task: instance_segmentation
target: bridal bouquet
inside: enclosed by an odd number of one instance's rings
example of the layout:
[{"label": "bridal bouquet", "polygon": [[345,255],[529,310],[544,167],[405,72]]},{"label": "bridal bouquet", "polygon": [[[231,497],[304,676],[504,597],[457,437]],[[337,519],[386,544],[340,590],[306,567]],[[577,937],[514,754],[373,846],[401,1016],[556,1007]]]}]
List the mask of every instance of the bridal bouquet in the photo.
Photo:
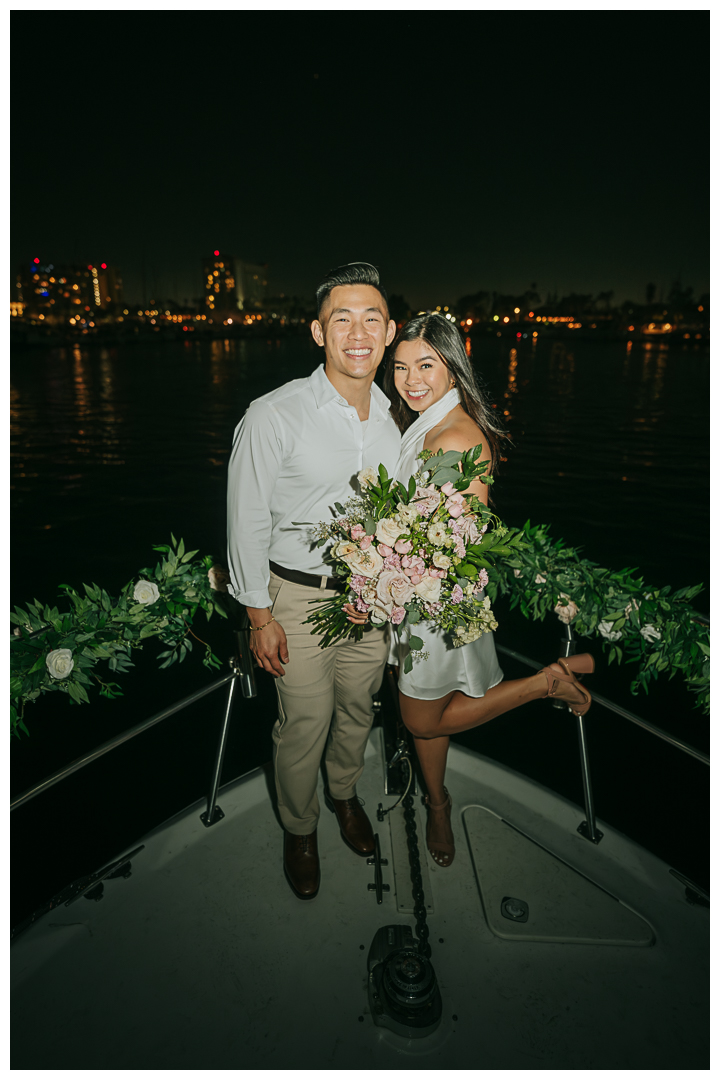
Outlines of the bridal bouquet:
[{"label": "bridal bouquet", "polygon": [[[321,648],[348,635],[361,639],[364,629],[349,622],[343,608],[349,601],[379,627],[390,621],[400,631],[425,621],[450,633],[457,648],[498,627],[488,599],[480,594],[488,581],[488,571],[499,557],[506,556],[523,543],[520,531],[507,529],[476,495],[462,496],[474,479],[489,484],[493,480],[486,472],[489,461],[476,462],[483,446],[479,445],[466,452],[422,452],[423,467],[411,477],[407,488],[388,476],[385,466],[359,472],[360,494],[335,507],[339,515],[332,521],[313,526],[317,541],[334,540],[330,555],[337,577],[343,581],[345,591],[328,602],[323,600],[307,621],[313,625],[313,633],[322,634]],[[414,659],[424,659],[422,639],[410,630],[405,672],[411,671]]]}]

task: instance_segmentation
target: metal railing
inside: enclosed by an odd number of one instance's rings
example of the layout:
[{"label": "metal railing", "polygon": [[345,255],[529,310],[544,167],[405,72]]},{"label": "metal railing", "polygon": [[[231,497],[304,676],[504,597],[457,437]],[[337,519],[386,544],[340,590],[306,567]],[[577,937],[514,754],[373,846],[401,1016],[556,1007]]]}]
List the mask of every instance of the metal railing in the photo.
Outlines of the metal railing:
[{"label": "metal railing", "polygon": [[244,698],[253,698],[257,696],[251,656],[248,645],[247,620],[245,626],[237,633],[238,655],[230,658],[230,672],[197,691],[181,699],[137,725],[119,734],[47,777],[12,800],[10,804],[10,811],[17,809],[70,775],[171,716],[190,706],[223,686],[228,685],[228,691],[221,730],[217,747],[207,802],[207,809],[200,817],[207,828],[223,817],[222,811],[216,803],[234,698],[239,683]]},{"label": "metal railing", "polygon": [[[604,835],[597,829],[591,781],[588,744],[584,717],[576,716],[581,769],[586,818],[578,827],[578,832],[597,845]],[[710,760],[708,755],[606,698],[594,692],[592,701],[605,707],[680,750],[709,766]],[[545,666],[507,647],[496,644],[496,650],[536,670]],[[564,657],[573,656],[577,640],[570,626],[566,626],[566,637],[560,640]],[[566,708],[572,713],[570,706],[560,700],[552,704],[559,708]]]},{"label": "metal railing", "polygon": [[[228,694],[213,769],[206,810],[201,816],[204,826],[209,827],[225,816],[216,802],[235,694],[239,681],[244,698],[253,698],[257,695],[251,654],[249,649],[247,613],[243,611],[241,627],[237,634],[237,656],[230,659],[231,672],[170,706],[141,723],[112,738],[41,781],[11,801],[10,811],[17,809],[68,776],[174,714],[195,703],[224,685],[228,685]],[[576,716],[578,739],[586,818],[578,827],[578,832],[596,845],[604,835],[597,829],[590,771],[589,752],[584,717]],[[703,752],[600,695],[593,693],[593,700],[685,753],[708,765],[711,759]],[[507,647],[497,644],[498,651],[535,670],[540,670],[543,665]],[[576,640],[571,627],[567,625],[565,638],[560,640],[564,656],[571,656],[575,650]],[[564,702],[556,701],[554,706],[572,711]]]}]

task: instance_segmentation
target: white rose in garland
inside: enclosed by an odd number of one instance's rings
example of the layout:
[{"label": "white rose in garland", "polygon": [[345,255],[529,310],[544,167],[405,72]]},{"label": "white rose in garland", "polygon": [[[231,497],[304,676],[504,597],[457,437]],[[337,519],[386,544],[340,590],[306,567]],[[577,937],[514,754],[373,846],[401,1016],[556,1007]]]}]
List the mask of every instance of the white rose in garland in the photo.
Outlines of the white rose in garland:
[{"label": "white rose in garland", "polygon": [[53,679],[62,680],[69,676],[74,666],[74,662],[72,658],[72,651],[69,649],[58,649],[50,652],[46,658],[46,665],[50,675]]},{"label": "white rose in garland", "polygon": [[140,580],[135,587],[133,595],[136,602],[143,605],[150,605],[156,602],[159,598],[159,591],[157,585],[153,583],[144,580]]},{"label": "white rose in garland", "polygon": [[612,622],[604,620],[598,624],[598,631],[608,641],[612,642],[622,639],[622,631],[614,631]]}]

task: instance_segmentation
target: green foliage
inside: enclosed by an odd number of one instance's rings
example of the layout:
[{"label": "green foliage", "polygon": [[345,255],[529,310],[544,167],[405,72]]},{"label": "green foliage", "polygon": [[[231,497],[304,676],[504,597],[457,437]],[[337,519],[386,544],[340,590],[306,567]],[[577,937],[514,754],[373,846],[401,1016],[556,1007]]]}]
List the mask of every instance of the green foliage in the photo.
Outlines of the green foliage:
[{"label": "green foliage", "polygon": [[579,556],[578,550],[566,546],[561,540],[553,541],[545,525],[531,526],[528,521],[521,530],[508,530],[500,546],[493,547],[496,554],[507,551],[507,557],[490,568],[487,591],[494,602],[498,595],[508,594],[511,608],[518,606],[527,618],[542,619],[574,604],[577,614],[570,607],[571,625],[577,634],[598,639],[608,651],[608,662],[637,664],[639,669],[631,685],[631,692],[647,691],[662,671],[671,677],[680,674],[706,714],[709,710],[709,627],[690,603],[703,589],[702,584],[672,591],[669,586],[658,588],[647,586],[633,567],[613,572]]},{"label": "green foliage", "polygon": [[[226,617],[207,576],[213,557],[195,558],[197,551],[185,551],[184,541],[173,538],[171,545],[153,546],[164,557],[152,568],[145,568],[123,588],[117,599],[95,584],[83,585],[84,595],[67,584],[59,586],[70,605],[64,612],[35,600],[10,614],[10,619],[18,628],[11,637],[10,662],[11,735],[29,734],[24,721],[25,706],[47,692],[63,691],[77,704],[89,703],[88,689],[98,689],[101,696],[111,699],[123,695],[119,683],[102,678],[96,670],[103,661],[111,673],[118,675],[132,668],[131,651],[141,648],[149,638],[156,638],[169,648],[159,654],[161,669],[182,661],[192,649],[192,637],[201,642],[191,627],[198,610],[204,611],[209,621],[214,611]],[[49,654],[57,650],[70,650],[73,667],[64,678],[53,678],[46,662]],[[212,669],[222,666],[209,645],[205,644],[203,664]],[[135,594],[139,582],[146,583],[146,602],[138,603]]]}]

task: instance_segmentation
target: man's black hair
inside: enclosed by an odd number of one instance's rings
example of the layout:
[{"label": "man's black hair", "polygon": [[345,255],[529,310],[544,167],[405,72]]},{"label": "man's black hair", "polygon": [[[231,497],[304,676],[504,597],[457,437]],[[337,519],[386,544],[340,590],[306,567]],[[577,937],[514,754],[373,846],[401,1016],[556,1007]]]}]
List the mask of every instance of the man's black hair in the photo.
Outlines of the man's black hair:
[{"label": "man's black hair", "polygon": [[323,306],[333,288],[338,286],[355,285],[368,285],[374,287],[383,297],[387,309],[388,304],[386,291],[380,283],[379,273],[376,267],[369,263],[361,262],[354,262],[339,267],[329,272],[317,288],[316,293],[318,318]]}]

